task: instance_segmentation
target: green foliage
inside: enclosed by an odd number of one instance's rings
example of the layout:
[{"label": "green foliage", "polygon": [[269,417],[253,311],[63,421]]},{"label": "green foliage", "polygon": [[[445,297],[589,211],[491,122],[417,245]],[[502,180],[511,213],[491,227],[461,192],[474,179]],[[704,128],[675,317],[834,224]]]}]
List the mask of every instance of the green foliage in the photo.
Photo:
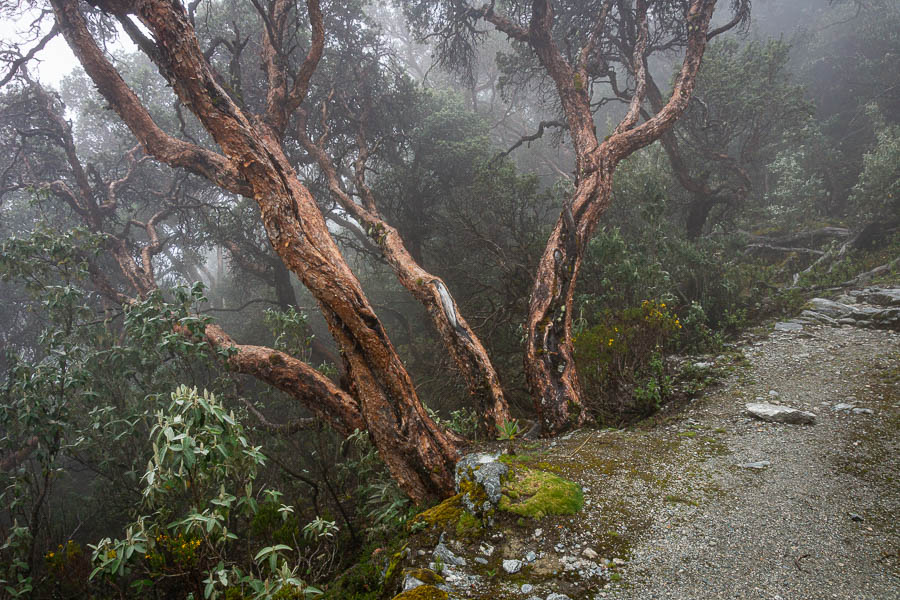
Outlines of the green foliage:
[{"label": "green foliage", "polygon": [[[234,587],[251,594],[253,599],[318,595],[320,591],[304,583],[286,558],[294,549],[286,544],[276,544],[257,549],[247,565],[244,536],[248,526],[259,513],[259,496],[278,499],[278,492],[269,489],[254,494],[254,484],[259,469],[266,460],[259,447],[251,444],[238,420],[211,394],[182,386],[174,392],[168,410],[157,412],[157,422],[151,433],[153,452],[143,479],[145,506],[155,511],[128,526],[122,539],[104,539],[92,547],[96,566],[90,578],[130,579],[137,587],[171,585],[182,590],[193,589],[197,597],[218,598]],[[333,535],[333,523],[316,522],[304,533],[311,538]],[[286,519],[291,508],[282,511]]]},{"label": "green foliage", "polygon": [[607,312],[602,315],[600,323],[578,334],[574,341],[576,360],[580,377],[587,397],[588,407],[602,425],[619,425],[638,416],[644,416],[656,410],[672,391],[672,382],[665,364],[665,358],[671,345],[671,339],[683,328],[680,320],[664,302],[645,300],[641,305],[618,312]]},{"label": "green foliage", "polygon": [[874,126],[876,142],[874,146],[862,156],[863,168],[856,185],[852,188],[850,200],[871,220],[877,217],[895,218],[900,212],[900,125],[888,124],[876,105],[871,104],[865,109]]},{"label": "green foliage", "polygon": [[514,419],[511,419],[498,426],[498,434],[497,439],[502,441],[505,440],[514,440],[520,433],[518,421]]}]

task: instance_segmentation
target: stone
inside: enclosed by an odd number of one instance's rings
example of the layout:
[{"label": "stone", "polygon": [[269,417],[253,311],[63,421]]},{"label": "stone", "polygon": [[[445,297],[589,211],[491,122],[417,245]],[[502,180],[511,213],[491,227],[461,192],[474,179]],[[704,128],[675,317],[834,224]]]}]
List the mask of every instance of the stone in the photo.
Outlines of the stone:
[{"label": "stone", "polygon": [[800,313],[800,317],[814,323],[815,322],[831,325],[837,324],[839,322],[837,320],[821,313],[809,310],[804,310]]},{"label": "stone", "polygon": [[900,288],[870,288],[857,295],[858,300],[864,302],[881,306],[900,306]]},{"label": "stone", "polygon": [[810,311],[817,313],[831,319],[837,319],[849,315],[854,309],[854,307],[838,302],[822,298],[813,298],[806,304]]},{"label": "stone", "polygon": [[714,362],[697,362],[693,364],[694,368],[699,370],[708,369],[714,366]]},{"label": "stone", "polygon": [[858,408],[854,408],[850,411],[854,414],[860,415],[861,414],[871,415],[875,413],[872,409],[859,407]]},{"label": "stone", "polygon": [[763,461],[758,461],[739,464],[738,466],[742,468],[761,470],[771,465],[770,461],[762,460]]},{"label": "stone", "polygon": [[745,406],[745,412],[750,416],[764,421],[771,422],[789,424],[815,424],[816,418],[815,414],[797,409],[784,406],[778,406],[766,403],[747,403]]},{"label": "stone", "polygon": [[505,571],[510,574],[518,573],[521,569],[523,565],[522,561],[515,559],[507,559],[502,561],[502,566]]},{"label": "stone", "polygon": [[520,589],[522,593],[527,594],[528,594],[533,591],[534,587],[532,584],[531,584],[526,583],[522,585]]},{"label": "stone", "polygon": [[537,558],[537,554],[533,551],[528,551],[525,556],[525,561],[529,563],[534,562]]},{"label": "stone", "polygon": [[477,563],[483,565],[487,565],[489,562],[486,558],[482,557],[477,557],[473,560]]},{"label": "stone", "polygon": [[626,560],[619,558],[613,558],[612,561],[615,566],[622,566],[626,564]]},{"label": "stone", "polygon": [[534,531],[533,536],[536,539],[540,539],[543,534],[543,529],[539,528]]},{"label": "stone", "polygon": [[779,322],[774,325],[774,331],[789,332],[798,332],[803,330],[803,325],[799,323],[793,322]]},{"label": "stone", "polygon": [[849,513],[849,515],[850,519],[856,522],[861,522],[864,520],[862,516],[858,514],[854,513]]},{"label": "stone", "polygon": [[442,542],[435,547],[433,554],[433,558],[435,562],[439,562],[448,565],[465,566],[466,562],[464,558],[456,555]]},{"label": "stone", "polygon": [[463,457],[457,464],[455,470],[455,488],[457,493],[463,492],[462,504],[469,513],[477,517],[482,518],[489,516],[499,502],[501,496],[502,478],[509,472],[509,466],[497,460],[499,454],[475,453]]},{"label": "stone", "polygon": [[832,411],[848,411],[852,410],[855,406],[855,404],[849,403],[838,403],[832,407]]},{"label": "stone", "polygon": [[590,548],[586,548],[583,552],[582,554],[589,559],[594,560],[598,558],[598,554],[592,549]]},{"label": "stone", "polygon": [[568,596],[564,594],[558,593],[551,593],[551,594],[547,596],[546,600],[570,600],[572,599]]}]

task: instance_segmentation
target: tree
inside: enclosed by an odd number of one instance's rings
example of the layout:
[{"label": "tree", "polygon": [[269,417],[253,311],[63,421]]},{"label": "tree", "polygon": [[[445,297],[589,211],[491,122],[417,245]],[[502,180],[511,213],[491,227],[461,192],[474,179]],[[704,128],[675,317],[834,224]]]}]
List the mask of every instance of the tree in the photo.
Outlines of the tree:
[{"label": "tree", "polygon": [[[587,242],[610,201],[613,174],[619,161],[662,136],[688,107],[707,40],[745,21],[750,3],[739,0],[732,2],[733,19],[719,28],[709,29],[716,2],[705,0],[671,2],[617,1],[554,3],[544,0],[505,3],[505,14],[493,3],[478,8],[456,0],[438,2],[412,1],[405,6],[411,21],[421,34],[438,37],[437,48],[445,65],[465,69],[473,62],[474,46],[483,36],[475,24],[482,20],[508,36],[518,48],[529,50],[552,85],[575,155],[575,183],[545,247],[532,288],[526,330],[525,371],[545,435],[554,434],[586,421],[572,348],[572,314],[574,290]],[[648,95],[648,56],[675,48],[683,49],[684,57],[668,100],[641,121],[641,113]],[[627,111],[609,136],[601,140],[595,130],[593,98],[594,87],[605,84],[617,91],[622,73],[630,80]]]},{"label": "tree", "polygon": [[[269,241],[286,267],[312,291],[340,348],[350,386],[345,391],[296,358],[267,348],[236,344],[222,329],[212,326],[205,331],[209,344],[230,349],[232,366],[290,393],[341,433],[366,428],[398,484],[416,501],[449,493],[459,440],[441,430],[426,414],[410,378],[358,282],[341,255],[309,190],[300,181],[282,145],[289,120],[305,98],[325,44],[322,12],[316,0],[307,3],[312,35],[307,54],[296,71],[289,72],[290,61],[275,43],[265,43],[288,32],[278,28],[296,17],[289,2],[277,2],[261,17],[266,27],[263,42],[267,87],[258,112],[230,95],[202,51],[192,23],[192,8],[155,1],[134,3],[106,2],[96,4],[97,12],[85,13],[76,1],[51,1],[59,30],[104,98],[140,142],[145,152],[160,162],[204,177],[225,191],[256,200]],[[222,153],[168,134],[160,127],[103,53],[88,18],[102,21],[114,18],[158,68],[183,106],[191,111]],[[144,246],[149,259],[139,263],[131,253],[112,253],[138,295],[144,296],[156,288],[152,276],[152,252],[155,245]],[[108,292],[127,302],[122,294],[107,288]],[[156,223],[147,221],[148,235]],[[150,36],[137,27],[138,20]]]}]

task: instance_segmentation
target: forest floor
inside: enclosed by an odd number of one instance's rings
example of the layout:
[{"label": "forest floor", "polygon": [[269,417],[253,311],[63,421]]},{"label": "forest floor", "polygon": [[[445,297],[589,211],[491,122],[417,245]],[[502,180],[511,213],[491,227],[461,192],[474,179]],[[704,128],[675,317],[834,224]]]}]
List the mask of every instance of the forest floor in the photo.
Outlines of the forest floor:
[{"label": "forest floor", "polygon": [[[900,333],[857,328],[807,325],[800,332],[767,330],[747,335],[734,352],[713,358],[704,367],[721,378],[696,399],[668,409],[635,428],[623,431],[582,429],[555,441],[518,441],[506,446],[521,460],[578,482],[584,490],[585,506],[575,517],[548,517],[530,525],[522,521],[501,523],[487,538],[468,544],[446,539],[471,565],[455,589],[472,598],[555,598],[554,593],[577,599],[804,599],[879,600],[900,598]],[[771,402],[815,413],[815,425],[793,425],[763,422],[744,415],[745,403]],[[502,560],[519,558],[525,566],[514,574],[504,573]],[[474,566],[471,556],[481,551],[484,557]]]},{"label": "forest floor", "polygon": [[[626,432],[580,431],[554,446],[545,460],[585,487],[586,509],[559,534],[570,554],[589,547],[605,558],[617,558],[610,583],[571,596],[626,599],[900,599],[900,333],[851,327],[805,326],[803,332],[773,332],[749,337],[738,358],[719,357],[715,368],[731,370],[720,383],[687,405],[670,410],[642,428]],[[744,415],[745,403],[765,401],[816,413],[815,425],[770,424]],[[852,404],[857,411],[835,408],[839,404]]]}]

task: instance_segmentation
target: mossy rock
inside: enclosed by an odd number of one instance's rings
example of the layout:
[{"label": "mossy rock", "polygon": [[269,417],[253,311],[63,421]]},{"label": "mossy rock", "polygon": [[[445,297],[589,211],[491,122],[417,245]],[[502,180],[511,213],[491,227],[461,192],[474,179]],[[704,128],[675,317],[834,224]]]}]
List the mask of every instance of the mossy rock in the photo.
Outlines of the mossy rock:
[{"label": "mossy rock", "polygon": [[393,600],[448,600],[448,593],[431,585],[423,585],[402,593],[394,597]]},{"label": "mossy rock", "polygon": [[531,518],[539,519],[549,515],[571,515],[581,510],[584,500],[581,486],[552,473],[526,467],[520,465],[511,471],[503,487],[503,492],[499,505],[500,510]]},{"label": "mossy rock", "polygon": [[414,525],[417,523],[425,523],[431,526],[443,527],[450,523],[455,522],[459,519],[463,512],[461,500],[463,495],[460,493],[445,500],[439,504],[418,514],[410,520],[410,525]]},{"label": "mossy rock", "polygon": [[444,583],[445,579],[433,571],[425,568],[413,568],[409,569],[405,569],[403,573],[404,577],[411,577],[416,579],[427,585],[435,586]]}]

